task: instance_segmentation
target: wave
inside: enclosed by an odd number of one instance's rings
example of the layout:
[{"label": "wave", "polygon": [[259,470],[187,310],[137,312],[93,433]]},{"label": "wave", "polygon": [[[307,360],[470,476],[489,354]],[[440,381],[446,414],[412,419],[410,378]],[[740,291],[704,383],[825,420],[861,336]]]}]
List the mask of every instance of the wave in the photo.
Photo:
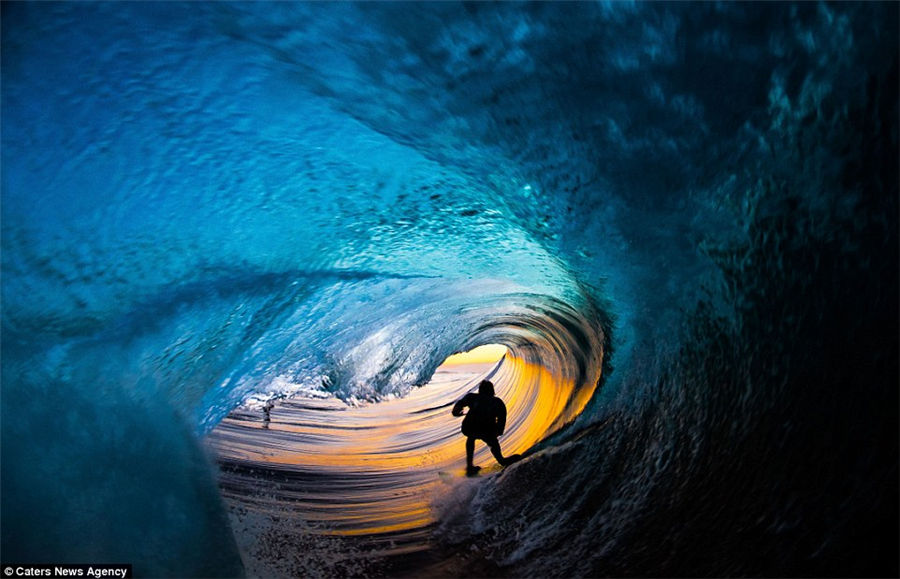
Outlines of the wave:
[{"label": "wave", "polygon": [[[112,560],[133,562],[138,575],[227,576],[260,572],[325,575],[390,573],[361,563],[373,553],[419,552],[412,574],[433,565],[444,574],[589,575],[895,573],[896,531],[882,513],[896,509],[896,391],[896,62],[883,57],[897,52],[896,5],[444,4],[96,4],[16,5],[3,5],[2,32],[2,458],[3,562]],[[441,478],[459,459],[458,437],[444,407],[479,378],[451,379],[436,370],[448,356],[485,344],[504,344],[510,353],[491,375],[514,411],[504,448],[529,457],[478,482]],[[268,429],[261,429],[260,404],[277,400]]]}]

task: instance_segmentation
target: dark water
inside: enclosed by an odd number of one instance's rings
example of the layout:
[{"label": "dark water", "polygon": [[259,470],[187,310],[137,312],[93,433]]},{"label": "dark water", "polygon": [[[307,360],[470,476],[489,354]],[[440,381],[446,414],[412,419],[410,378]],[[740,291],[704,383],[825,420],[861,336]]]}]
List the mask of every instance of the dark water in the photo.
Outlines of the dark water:
[{"label": "dark water", "polygon": [[[896,3],[835,4],[499,3],[346,4],[4,3],[2,12],[2,561],[132,561],[139,576],[289,575],[612,576],[894,576],[898,574],[898,12]],[[510,350],[495,376],[514,411],[508,449],[528,454],[521,464],[470,481],[454,474],[461,440],[445,408],[485,370],[452,379],[434,371],[448,355],[484,344],[502,344]],[[260,407],[270,397],[280,400],[263,430]]]}]

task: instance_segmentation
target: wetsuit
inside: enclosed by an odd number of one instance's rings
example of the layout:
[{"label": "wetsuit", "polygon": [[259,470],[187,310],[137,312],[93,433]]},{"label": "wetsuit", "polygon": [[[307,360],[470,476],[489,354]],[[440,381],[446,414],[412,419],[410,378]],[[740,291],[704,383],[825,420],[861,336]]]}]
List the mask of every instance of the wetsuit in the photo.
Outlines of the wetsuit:
[{"label": "wetsuit", "polygon": [[469,393],[457,402],[452,409],[453,416],[461,416],[465,407],[469,407],[462,424],[462,432],[467,438],[466,448],[468,469],[478,469],[473,466],[474,440],[479,439],[484,441],[489,447],[496,460],[502,465],[509,464],[510,460],[503,457],[497,437],[503,434],[505,430],[507,412],[506,407],[501,399],[491,394]]},{"label": "wetsuit", "polygon": [[502,400],[495,396],[486,396],[482,394],[469,393],[456,403],[453,410],[454,415],[460,415],[464,407],[470,408],[462,423],[462,432],[465,436],[488,441],[496,438],[504,433],[507,413],[506,407]]}]

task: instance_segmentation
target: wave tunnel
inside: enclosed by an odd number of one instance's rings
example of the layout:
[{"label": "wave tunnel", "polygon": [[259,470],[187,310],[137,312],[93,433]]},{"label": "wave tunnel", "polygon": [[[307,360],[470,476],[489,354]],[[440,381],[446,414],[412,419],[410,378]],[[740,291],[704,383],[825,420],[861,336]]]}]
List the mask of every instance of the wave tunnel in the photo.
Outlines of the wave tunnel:
[{"label": "wave tunnel", "polygon": [[[2,339],[0,343],[0,563],[14,573],[33,564],[130,563],[136,577],[897,576],[898,502],[898,5],[894,3],[27,3],[0,4]],[[509,412],[501,450],[524,458],[502,468],[478,442],[479,476],[465,477],[465,439],[450,408],[490,378]]]}]

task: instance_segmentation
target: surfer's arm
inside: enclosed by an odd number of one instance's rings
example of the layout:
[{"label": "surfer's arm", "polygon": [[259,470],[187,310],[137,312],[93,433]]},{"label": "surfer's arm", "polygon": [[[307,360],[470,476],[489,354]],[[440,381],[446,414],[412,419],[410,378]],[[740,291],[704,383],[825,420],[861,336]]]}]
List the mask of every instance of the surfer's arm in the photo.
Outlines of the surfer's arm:
[{"label": "surfer's arm", "polygon": [[468,404],[467,400],[468,396],[464,396],[464,397],[455,403],[451,412],[453,416],[463,416],[463,410]]}]

